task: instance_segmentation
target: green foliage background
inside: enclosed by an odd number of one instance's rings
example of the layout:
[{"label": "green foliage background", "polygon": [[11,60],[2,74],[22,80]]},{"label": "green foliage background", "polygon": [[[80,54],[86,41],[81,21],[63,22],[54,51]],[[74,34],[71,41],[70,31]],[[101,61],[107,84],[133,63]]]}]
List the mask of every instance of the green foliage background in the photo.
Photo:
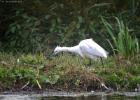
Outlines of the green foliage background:
[{"label": "green foliage background", "polygon": [[117,34],[118,29],[115,25],[115,21],[114,16],[115,16],[124,21],[124,24],[128,26],[130,30],[131,28],[130,35],[133,37],[137,37],[139,41],[140,39],[140,1],[138,0],[29,0],[18,0],[14,3],[10,2],[6,2],[6,0],[3,0],[3,2],[0,2],[0,50],[10,52],[25,52],[25,53],[29,52],[33,53],[40,52],[45,52],[49,53],[57,45],[72,46],[76,44],[81,40],[87,38],[92,38],[96,41],[102,46],[110,52],[111,49],[106,40],[112,38],[107,34],[107,30],[105,28],[101,19],[101,16],[108,20],[110,24],[114,26],[114,33]]}]

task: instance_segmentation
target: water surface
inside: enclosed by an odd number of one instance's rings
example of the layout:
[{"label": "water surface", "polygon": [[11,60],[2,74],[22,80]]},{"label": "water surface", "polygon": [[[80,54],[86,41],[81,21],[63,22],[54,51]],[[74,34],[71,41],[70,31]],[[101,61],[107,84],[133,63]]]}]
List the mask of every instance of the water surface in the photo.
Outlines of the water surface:
[{"label": "water surface", "polygon": [[108,93],[101,92],[95,93],[74,93],[58,92],[60,93],[54,92],[45,92],[47,93],[37,94],[1,94],[0,96],[0,100],[140,100],[140,93],[136,92],[130,92],[118,93],[120,92]]}]

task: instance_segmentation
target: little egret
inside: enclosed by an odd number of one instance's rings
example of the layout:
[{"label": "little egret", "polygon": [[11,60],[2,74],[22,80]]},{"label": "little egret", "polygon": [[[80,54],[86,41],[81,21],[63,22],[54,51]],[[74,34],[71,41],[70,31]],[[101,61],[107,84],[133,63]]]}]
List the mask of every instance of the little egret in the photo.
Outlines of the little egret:
[{"label": "little egret", "polygon": [[[94,41],[92,40],[94,39],[87,39],[80,41],[81,42],[77,45],[72,47],[63,47],[57,46],[54,50],[54,54],[57,54],[64,51],[65,52],[69,52],[77,54],[79,54],[83,59],[84,57],[95,60],[97,58],[107,58],[108,52],[105,50],[99,45]],[[105,87],[105,84],[101,82],[101,86],[108,90],[109,90],[109,87],[108,89],[106,85]]]},{"label": "little egret", "polygon": [[[95,60],[97,58],[101,58],[101,62],[102,60],[102,58],[107,58],[108,52],[106,51],[99,45],[94,41],[92,40],[94,39],[87,39],[80,41],[81,42],[77,45],[72,47],[63,47],[57,46],[54,50],[54,54],[56,54],[64,51],[65,52],[69,52],[77,54],[79,54],[83,59],[84,57]],[[91,61],[90,62],[91,64]]]}]

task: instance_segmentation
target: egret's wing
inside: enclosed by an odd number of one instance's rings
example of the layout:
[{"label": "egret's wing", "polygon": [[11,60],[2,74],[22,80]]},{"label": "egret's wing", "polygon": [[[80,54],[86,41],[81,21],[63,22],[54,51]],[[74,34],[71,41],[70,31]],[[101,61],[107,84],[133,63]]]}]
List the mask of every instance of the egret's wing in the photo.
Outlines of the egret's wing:
[{"label": "egret's wing", "polygon": [[83,53],[84,52],[85,54],[89,54],[94,56],[103,57],[107,57],[107,53],[104,49],[91,39],[88,39],[80,43],[80,47]]},{"label": "egret's wing", "polygon": [[89,58],[93,58],[91,59],[98,57],[94,55],[93,54],[93,50],[92,49],[87,46],[89,45],[80,45],[80,49],[83,55]]}]

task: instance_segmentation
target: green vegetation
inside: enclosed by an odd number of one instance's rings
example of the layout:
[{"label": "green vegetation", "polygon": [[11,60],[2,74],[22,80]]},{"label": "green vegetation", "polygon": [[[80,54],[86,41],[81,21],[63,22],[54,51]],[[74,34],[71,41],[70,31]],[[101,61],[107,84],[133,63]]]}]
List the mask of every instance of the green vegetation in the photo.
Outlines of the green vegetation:
[{"label": "green vegetation", "polygon": [[[121,34],[123,30],[125,36],[128,31],[126,25],[131,29],[130,35],[134,37],[136,36],[139,41],[140,35],[139,36],[140,28],[140,9],[139,11],[140,1],[138,0],[122,0],[124,1],[118,0],[77,0],[49,0],[36,0],[32,1],[24,0],[20,0],[23,2],[11,3],[7,3],[3,2],[2,4],[0,1],[0,34],[0,51],[20,53],[29,53],[44,52],[49,54],[53,48],[57,45],[73,46],[73,45],[78,43],[81,40],[87,38],[93,38],[98,43],[110,52],[112,51],[106,40],[106,39],[113,40],[108,35],[108,33],[105,28],[104,24],[102,23],[101,16],[108,21],[108,22],[112,27],[114,36],[117,36],[119,29],[124,27],[121,25],[124,24],[125,29],[121,29]],[[114,27],[116,25],[116,21],[113,20],[115,15],[120,21],[120,26]],[[115,40],[118,41],[120,40]]]},{"label": "green vegetation", "polygon": [[[19,90],[42,89],[48,88],[60,90],[68,90],[81,91],[79,90],[101,89],[100,84],[102,81],[108,86],[116,90],[133,90],[140,82],[140,49],[139,45],[140,37],[140,0],[30,0],[18,0],[13,3],[9,1],[3,0],[0,3],[0,91],[7,90]],[[53,50],[56,45],[71,46],[78,44],[80,40],[87,38],[92,38],[99,44],[109,52],[109,58],[104,60],[104,68],[99,60],[93,63],[90,67],[86,66],[89,61],[86,59],[82,59],[79,57],[68,54],[62,54],[55,57],[51,55]]]},{"label": "green vegetation", "polygon": [[98,90],[102,88],[100,86],[102,81],[104,83],[108,86],[114,89],[115,90],[134,90],[135,87],[136,89],[137,84],[140,84],[140,69],[139,64],[140,66],[139,56],[134,59],[138,61],[134,63],[130,60],[122,59],[123,60],[117,62],[115,58],[113,57],[108,57],[110,58],[104,60],[104,68],[102,65],[100,61],[101,60],[94,62],[93,60],[93,64],[89,67],[86,63],[88,63],[88,59],[81,59],[80,57],[71,55],[69,54],[60,54],[60,55],[56,57],[52,57],[51,60],[44,57],[43,54],[31,55],[32,54],[24,55],[14,56],[7,54],[1,53],[0,56],[1,60],[0,65],[0,89],[1,91],[8,90],[14,90],[12,91],[21,90],[26,90],[26,92],[29,88],[36,89],[44,89],[49,88],[59,90],[80,91],[85,91],[93,89],[97,89]]},{"label": "green vegetation", "polygon": [[[110,35],[113,42],[113,43],[112,45],[110,41],[108,41],[112,47],[113,51],[117,51],[121,57],[122,56],[128,58],[134,56],[139,53],[139,48],[140,50],[139,45],[139,43],[137,38],[135,37],[134,39],[131,35],[130,37],[130,32],[128,31],[130,31],[126,25],[124,25],[123,21],[121,21],[116,17],[115,19],[117,20],[118,30],[119,31],[117,35],[113,34],[115,33],[113,30],[113,28],[103,17],[102,20],[104,24],[107,29],[109,35]],[[115,47],[112,46],[114,45]]]}]

